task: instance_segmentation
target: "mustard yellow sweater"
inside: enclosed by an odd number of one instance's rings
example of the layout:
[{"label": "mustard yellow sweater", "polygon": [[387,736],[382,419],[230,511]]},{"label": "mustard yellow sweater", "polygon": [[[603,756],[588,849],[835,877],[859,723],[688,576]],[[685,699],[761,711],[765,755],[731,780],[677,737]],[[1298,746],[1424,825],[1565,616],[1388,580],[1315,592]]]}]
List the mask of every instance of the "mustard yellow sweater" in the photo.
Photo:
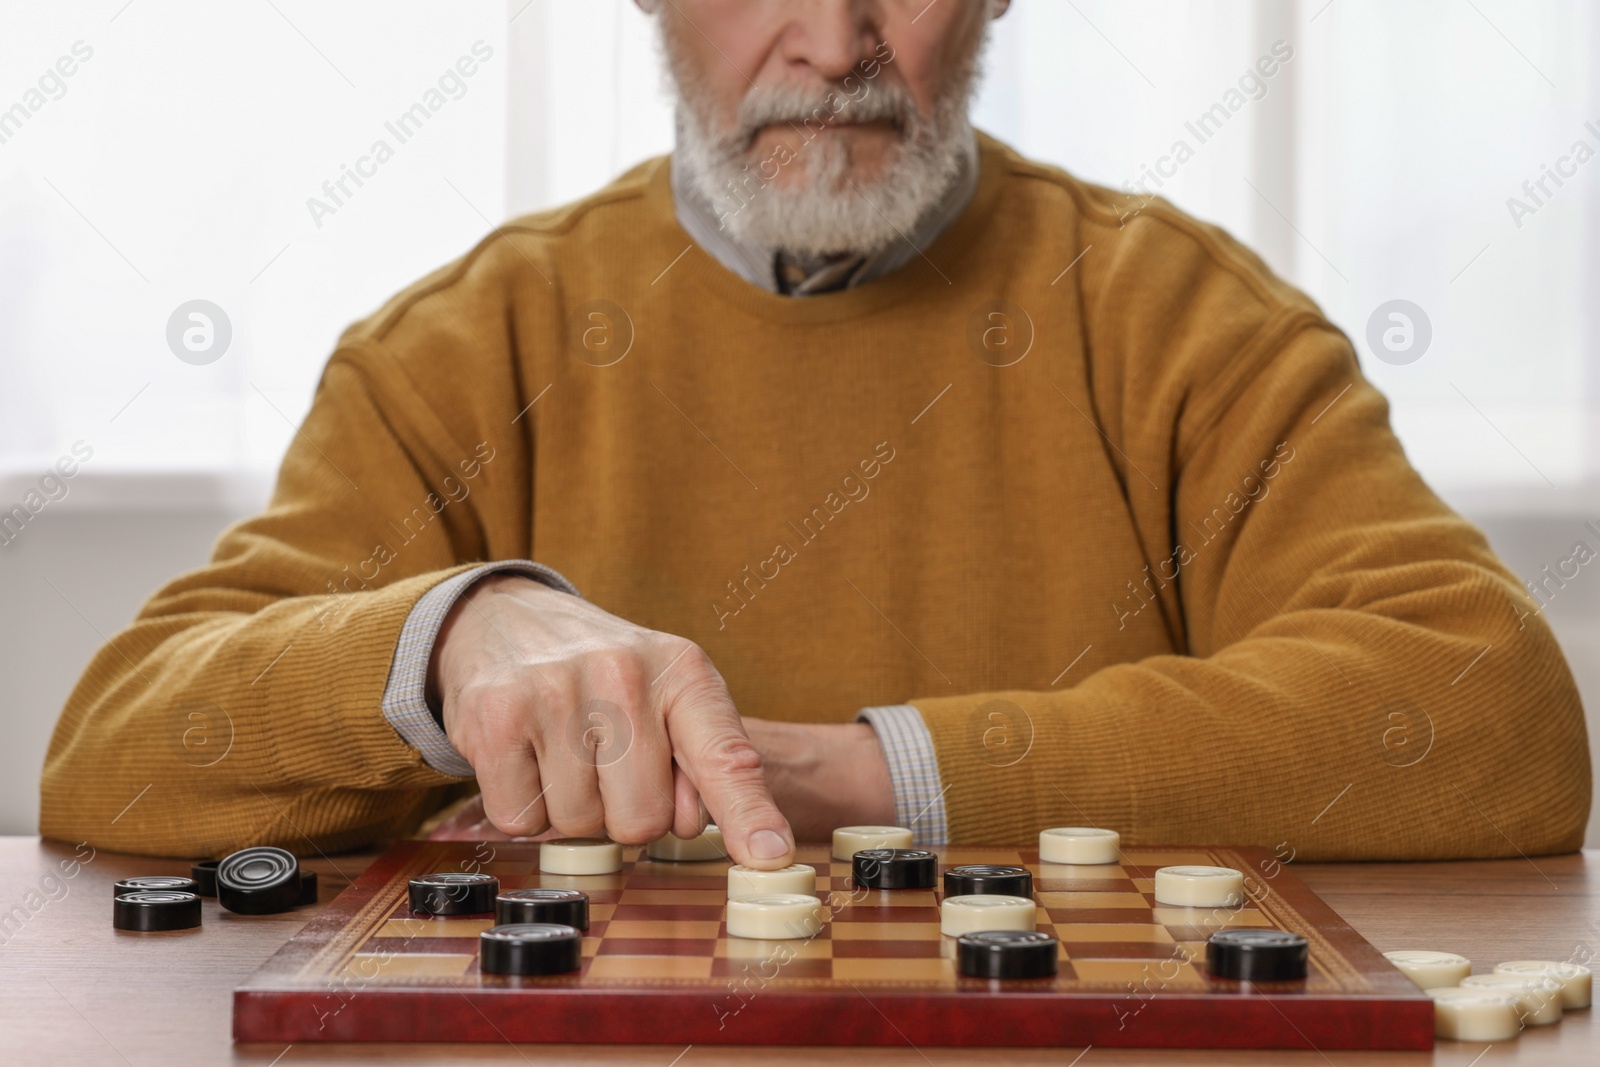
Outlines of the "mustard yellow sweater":
[{"label": "mustard yellow sweater", "polygon": [[288,452],[269,509],[223,534],[210,565],[172,581],[91,662],[59,721],[43,770],[42,833],[117,849],[198,857],[253,842],[331,851],[405,833],[464,786],[426,766],[385,720],[379,706],[400,630],[421,593],[473,561],[529,557],[557,568],[605,610],[702,644],[746,715],[845,722],[863,705],[916,703],[934,736],[955,842],[1025,842],[1043,826],[1093,824],[1120,829],[1130,842],[1260,843],[1312,859],[1527,855],[1579,847],[1591,799],[1581,703],[1555,640],[1479,533],[1440,502],[1409,465],[1343,334],[1243,247],[1158,201],[1142,205],[982,140],[980,185],[966,213],[906,268],[854,290],[797,300],[758,291],[696,249],[674,219],[667,158],[647,162],[581,203],[514,221],[344,333]]}]

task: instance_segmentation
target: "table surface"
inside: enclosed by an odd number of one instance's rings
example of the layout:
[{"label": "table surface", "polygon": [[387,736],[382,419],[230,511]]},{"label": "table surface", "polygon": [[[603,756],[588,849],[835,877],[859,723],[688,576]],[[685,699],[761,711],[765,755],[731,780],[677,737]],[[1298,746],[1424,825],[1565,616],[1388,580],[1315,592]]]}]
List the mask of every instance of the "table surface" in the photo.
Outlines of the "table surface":
[{"label": "table surface", "polygon": [[[1441,1041],[1432,1053],[1254,1052],[1099,1049],[774,1048],[651,1046],[373,1045],[236,1045],[230,1039],[232,990],[315,913],[316,907],[264,918],[236,916],[208,904],[205,928],[169,934],[122,935],[111,927],[111,882],[137,874],[188,874],[187,863],[98,852],[63,878],[61,863],[75,858],[74,847],[30,838],[0,837],[0,1062],[116,1065],[246,1063],[292,1067],[314,1064],[592,1063],[687,1067],[709,1064],[806,1064],[824,1057],[833,1065],[1053,1064],[1230,1064],[1409,1065],[1594,1064],[1600,1056],[1600,1029],[1594,1010],[1574,1012],[1556,1026],[1527,1031],[1515,1041],[1490,1045]],[[1516,958],[1568,959],[1577,951],[1600,956],[1600,849],[1556,857],[1425,864],[1294,864],[1300,877],[1378,949],[1427,948],[1462,953],[1485,972],[1497,961]],[[304,862],[320,875],[322,907],[375,857],[365,853]]]}]

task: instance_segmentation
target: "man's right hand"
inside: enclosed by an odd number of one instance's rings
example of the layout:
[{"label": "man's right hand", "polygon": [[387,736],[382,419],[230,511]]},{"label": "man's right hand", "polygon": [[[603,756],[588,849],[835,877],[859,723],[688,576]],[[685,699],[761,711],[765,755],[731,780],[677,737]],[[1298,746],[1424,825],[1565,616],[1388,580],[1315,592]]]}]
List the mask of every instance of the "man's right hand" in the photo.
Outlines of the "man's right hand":
[{"label": "man's right hand", "polygon": [[723,680],[704,651],[687,639],[639,627],[575,597],[519,575],[493,575],[476,583],[452,608],[436,640],[428,675],[428,699],[442,701],[444,727],[451,743],[474,766],[487,818],[499,831],[529,837],[552,828],[567,836],[605,834],[620,843],[643,844],[668,832],[689,838],[703,830],[706,812],[718,824],[733,860],[752,867],[777,868],[793,862],[793,835],[765,784],[760,756],[750,742]]}]

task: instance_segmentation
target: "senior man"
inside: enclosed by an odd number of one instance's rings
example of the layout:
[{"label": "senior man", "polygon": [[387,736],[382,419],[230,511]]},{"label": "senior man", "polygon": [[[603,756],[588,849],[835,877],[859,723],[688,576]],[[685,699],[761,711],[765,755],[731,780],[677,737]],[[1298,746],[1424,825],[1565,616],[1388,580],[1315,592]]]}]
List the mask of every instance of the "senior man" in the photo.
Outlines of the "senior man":
[{"label": "senior man", "polygon": [[676,148],[581,202],[514,221],[341,336],[264,513],[225,532],[209,566],[171,582],[91,663],[57,726],[43,778],[43,832],[127,850],[201,856],[256,842],[333,850],[405,833],[477,788],[485,832],[597,834],[632,843],[718,821],[734,860],[771,868],[840,823],[901,822],[925,842],[1017,842],[1052,824],[1105,824],[1134,841],[1254,841],[1324,858],[1489,856],[1574,849],[1584,837],[1590,777],[1579,697],[1551,633],[1479,533],[1442,505],[1409,465],[1345,338],[1310,302],[1215,228],[1028,161],[971,128],[966,113],[988,24],[1004,0],[640,1],[657,18],[679,97]]}]

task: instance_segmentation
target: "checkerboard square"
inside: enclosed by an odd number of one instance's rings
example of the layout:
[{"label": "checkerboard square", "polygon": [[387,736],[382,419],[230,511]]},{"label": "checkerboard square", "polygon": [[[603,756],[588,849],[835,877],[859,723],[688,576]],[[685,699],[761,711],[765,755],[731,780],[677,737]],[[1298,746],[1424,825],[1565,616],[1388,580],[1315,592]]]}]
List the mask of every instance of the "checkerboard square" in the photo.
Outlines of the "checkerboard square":
[{"label": "checkerboard square", "polygon": [[1249,908],[1234,909],[1226,908],[1197,908],[1156,905],[1149,910],[1154,921],[1170,927],[1206,928],[1211,932],[1224,928],[1247,927],[1270,927],[1273,923],[1257,909]]},{"label": "checkerboard square", "polygon": [[834,942],[834,959],[851,958],[942,958],[948,954],[946,945],[938,941],[908,939],[895,941],[842,940]]},{"label": "checkerboard square", "polygon": [[1035,892],[1068,892],[1073,893],[1096,892],[1132,893],[1138,892],[1132,879],[1117,878],[1079,879],[1060,879],[1042,876],[1035,876]]},{"label": "checkerboard square", "polygon": [[853,924],[868,922],[880,925],[899,923],[917,924],[931,922],[937,924],[939,917],[938,907],[892,907],[870,908],[852,905],[833,912],[833,922],[840,924]]},{"label": "checkerboard square", "polygon": [[957,977],[953,961],[943,958],[835,958],[832,964],[834,977],[845,981],[863,981],[951,982]]},{"label": "checkerboard square", "polygon": [[934,890],[871,890],[856,888],[849,895],[849,900],[852,905],[865,909],[877,909],[895,911],[912,908],[929,908],[938,906],[938,896]]},{"label": "checkerboard square", "polygon": [[1078,892],[1036,891],[1036,898],[1040,904],[1048,908],[1120,908],[1143,909],[1148,906],[1142,895],[1135,892]]},{"label": "checkerboard square", "polygon": [[1085,982],[1100,983],[1112,983],[1124,986],[1128,983],[1143,991],[1204,989],[1205,981],[1192,965],[1158,960],[1081,960],[1073,957],[1072,966],[1077,978]]},{"label": "checkerboard square", "polygon": [[681,939],[714,940],[718,937],[720,922],[714,920],[698,921],[619,921],[614,919],[608,922],[604,935],[608,938],[639,939]]},{"label": "checkerboard square", "polygon": [[1104,960],[1108,959],[1129,960],[1153,960],[1172,959],[1178,955],[1177,944],[1146,941],[1134,941],[1122,942],[1099,940],[1081,941],[1061,941],[1062,947],[1068,957],[1074,960]]},{"label": "checkerboard square", "polygon": [[1170,866],[1214,866],[1216,862],[1209,852],[1198,850],[1155,850],[1135,850],[1124,852],[1121,866],[1134,871],[1140,876],[1153,876],[1155,869]]},{"label": "checkerboard square", "polygon": [[710,956],[715,946],[715,940],[666,937],[662,938],[621,938],[608,936],[600,939],[597,955],[602,956]]},{"label": "checkerboard square", "polygon": [[731,860],[726,858],[706,861],[666,861],[644,860],[635,863],[631,869],[635,877],[653,878],[664,877],[672,878],[681,877],[723,877]]},{"label": "checkerboard square", "polygon": [[825,979],[833,977],[833,962],[828,959],[812,959],[796,958],[784,963],[726,957],[713,957],[711,971],[712,977],[736,978],[751,981],[753,989],[758,990],[767,982],[800,979]]},{"label": "checkerboard square", "polygon": [[833,955],[833,943],[831,939],[818,938],[785,940],[770,940],[722,937],[717,941],[713,954],[717,957],[723,957],[748,960],[773,960],[781,964],[784,960],[801,959],[827,959]]},{"label": "checkerboard square", "polygon": [[1150,922],[1150,910],[1131,908],[1065,908],[1063,909],[1051,909],[1050,921],[1058,923],[1121,924],[1135,924]]},{"label": "checkerboard square", "polygon": [[939,868],[941,872],[951,866],[976,864],[1022,865],[1023,859],[1020,852],[1013,850],[986,848],[981,849],[956,847],[941,849]]},{"label": "checkerboard square", "polygon": [[597,894],[609,892],[614,895],[599,898],[614,902],[620,892],[629,882],[626,873],[576,876],[540,872],[528,878],[525,888],[553,888],[578,890],[590,895],[591,900],[596,899]]},{"label": "checkerboard square", "polygon": [[683,956],[634,957],[624,956],[597,956],[589,965],[585,973],[586,977],[614,979],[672,979],[710,978],[713,960],[708,953],[701,957]]},{"label": "checkerboard square", "polygon": [[727,895],[724,888],[712,889],[646,889],[628,888],[622,892],[616,903],[626,905],[675,905],[692,904],[720,906],[726,902]]},{"label": "checkerboard square", "polygon": [[1062,921],[1054,922],[1054,935],[1064,941],[1088,941],[1103,940],[1108,941],[1161,943],[1170,946],[1175,940],[1164,926],[1146,923],[1086,923]]},{"label": "checkerboard square", "polygon": [[631,904],[626,901],[614,906],[612,921],[670,921],[674,922],[719,921],[724,917],[725,901],[714,904],[681,903],[669,904]]},{"label": "checkerboard square", "polygon": [[940,936],[940,925],[936,918],[930,922],[884,922],[862,921],[835,922],[832,929],[834,941],[857,940],[937,940]]}]

